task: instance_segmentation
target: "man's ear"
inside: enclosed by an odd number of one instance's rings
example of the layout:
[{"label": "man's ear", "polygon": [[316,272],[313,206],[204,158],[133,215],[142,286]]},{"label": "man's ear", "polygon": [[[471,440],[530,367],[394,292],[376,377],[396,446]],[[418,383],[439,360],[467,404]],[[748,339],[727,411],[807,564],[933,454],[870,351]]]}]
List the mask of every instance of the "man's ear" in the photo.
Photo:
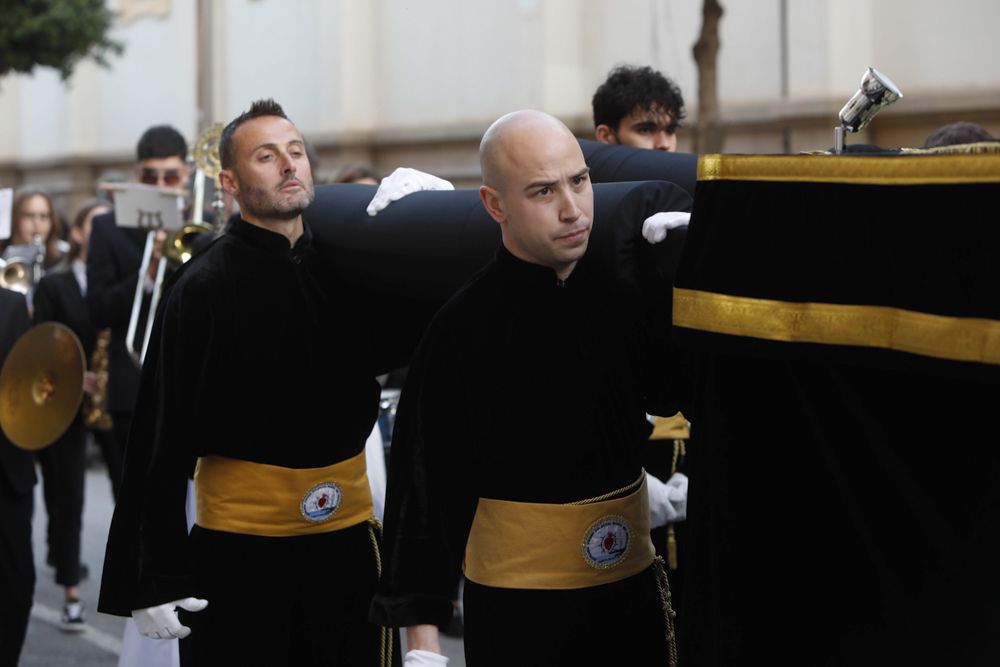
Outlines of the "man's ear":
[{"label": "man's ear", "polygon": [[617,144],[618,142],[615,132],[607,124],[600,124],[595,129],[595,137],[598,142],[606,144]]},{"label": "man's ear", "polygon": [[219,173],[219,181],[223,191],[232,196],[235,196],[238,192],[238,181],[237,181],[234,173],[230,170],[221,170]]},{"label": "man's ear", "polygon": [[479,190],[480,198],[487,212],[496,222],[501,223],[506,221],[506,215],[501,198],[496,190],[488,186],[482,185]]}]

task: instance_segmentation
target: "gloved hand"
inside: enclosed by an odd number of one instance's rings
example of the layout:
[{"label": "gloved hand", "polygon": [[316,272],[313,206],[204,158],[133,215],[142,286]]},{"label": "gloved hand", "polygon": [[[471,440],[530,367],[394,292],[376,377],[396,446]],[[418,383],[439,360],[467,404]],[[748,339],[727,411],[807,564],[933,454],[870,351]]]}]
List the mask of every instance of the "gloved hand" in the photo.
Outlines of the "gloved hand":
[{"label": "gloved hand", "polygon": [[449,658],[430,651],[414,649],[407,652],[404,658],[403,667],[443,667],[448,664]]},{"label": "gloved hand", "polygon": [[202,611],[208,604],[208,600],[191,597],[186,598],[148,608],[133,610],[132,615],[139,633],[147,637],[159,639],[185,638],[191,633],[190,628],[181,624],[175,609],[179,607],[191,612]]},{"label": "gloved hand", "polygon": [[427,173],[410,168],[401,167],[392,172],[388,177],[383,178],[375,195],[367,207],[368,216],[374,216],[393,202],[414,192],[426,190],[454,190],[454,185],[450,182]]},{"label": "gloved hand", "polygon": [[688,225],[690,217],[690,213],[677,211],[669,211],[656,213],[645,220],[642,227],[642,235],[649,243],[654,244],[661,242],[665,239],[669,230]]},{"label": "gloved hand", "polygon": [[686,518],[686,507],[688,487],[688,478],[682,473],[675,473],[666,483],[647,473],[646,478],[650,509],[650,516],[651,528],[657,528],[667,524],[682,521]]}]

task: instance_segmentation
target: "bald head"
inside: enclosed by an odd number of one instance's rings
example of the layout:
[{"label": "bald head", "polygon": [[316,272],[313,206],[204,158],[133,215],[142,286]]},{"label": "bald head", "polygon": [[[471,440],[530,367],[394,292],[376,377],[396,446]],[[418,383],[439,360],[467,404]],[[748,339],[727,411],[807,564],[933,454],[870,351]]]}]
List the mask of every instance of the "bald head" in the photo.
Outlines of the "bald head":
[{"label": "bald head", "polygon": [[593,215],[593,197],[588,168],[577,140],[564,124],[550,115],[536,111],[518,111],[502,117],[492,124],[481,141],[480,154],[484,184],[480,187],[480,198],[490,216],[500,225],[503,244],[515,257],[528,262],[552,268],[560,279],[566,279],[586,249]]},{"label": "bald head", "polygon": [[578,146],[575,137],[565,124],[553,116],[544,112],[533,110],[522,110],[509,113],[496,120],[483,135],[479,151],[483,183],[488,186],[498,189],[502,189],[507,180],[506,175],[511,168],[516,168],[519,157],[530,154],[542,147],[555,143],[564,144],[568,141]]}]

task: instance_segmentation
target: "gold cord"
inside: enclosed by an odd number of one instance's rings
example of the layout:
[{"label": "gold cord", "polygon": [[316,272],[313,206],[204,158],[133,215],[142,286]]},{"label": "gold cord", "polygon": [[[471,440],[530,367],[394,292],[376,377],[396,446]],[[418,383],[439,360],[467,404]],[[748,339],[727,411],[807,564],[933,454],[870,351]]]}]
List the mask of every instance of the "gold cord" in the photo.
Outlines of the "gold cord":
[{"label": "gold cord", "polygon": [[[380,629],[380,667],[391,667],[392,662],[393,644],[393,634],[392,629],[382,626]],[[370,517],[367,522],[369,535],[375,557],[376,567],[379,580],[382,573],[381,558],[377,535],[381,535],[382,525],[376,517]]]},{"label": "gold cord", "polygon": [[[676,571],[679,566],[676,535],[674,524],[670,523],[667,528],[667,541],[666,545],[667,557],[667,563],[670,571]],[[671,472],[671,476],[677,472],[679,464],[683,463],[686,456],[686,444],[684,439],[674,439],[673,444],[673,454]]]},{"label": "gold cord", "polygon": [[616,497],[624,496],[638,488],[645,479],[645,470],[636,481],[626,486],[614,491],[588,499],[566,503],[564,505],[582,505],[594,503]]},{"label": "gold cord", "polygon": [[676,667],[678,663],[676,644],[675,623],[676,612],[672,608],[669,584],[662,557],[656,556],[653,565],[658,589],[663,607],[668,648],[668,667]]}]

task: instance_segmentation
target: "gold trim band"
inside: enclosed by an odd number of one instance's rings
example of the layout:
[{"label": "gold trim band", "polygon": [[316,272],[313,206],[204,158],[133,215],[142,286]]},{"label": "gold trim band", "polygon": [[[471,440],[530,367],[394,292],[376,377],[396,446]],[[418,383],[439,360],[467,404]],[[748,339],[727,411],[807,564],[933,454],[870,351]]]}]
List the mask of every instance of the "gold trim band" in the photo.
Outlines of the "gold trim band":
[{"label": "gold trim band", "polygon": [[723,334],[753,337],[768,340],[884,348],[926,356],[957,361],[1000,364],[1000,320],[942,316],[890,307],[791,302],[736,296],[675,288],[673,300],[673,323],[677,326]]},{"label": "gold trim band", "polygon": [[779,155],[775,156],[706,154],[700,157],[698,164],[698,181],[722,180],[755,181],[810,182],[887,185],[987,183],[1000,183],[1000,153],[984,153],[969,155],[872,156],[861,157],[849,156]]},{"label": "gold trim band", "polygon": [[463,570],[469,580],[484,585],[502,588],[537,589],[577,589],[619,581],[639,573],[651,565],[655,554],[650,538],[648,495],[643,472],[635,491],[623,497],[584,504],[527,503],[480,498],[467,542]]},{"label": "gold trim band", "polygon": [[195,471],[196,523],[204,528],[234,533],[273,537],[284,537],[331,532],[347,528],[365,521],[373,515],[372,499],[367,475],[365,453],[363,449],[360,454],[332,465],[318,468],[295,469],[217,456],[199,457]]}]

